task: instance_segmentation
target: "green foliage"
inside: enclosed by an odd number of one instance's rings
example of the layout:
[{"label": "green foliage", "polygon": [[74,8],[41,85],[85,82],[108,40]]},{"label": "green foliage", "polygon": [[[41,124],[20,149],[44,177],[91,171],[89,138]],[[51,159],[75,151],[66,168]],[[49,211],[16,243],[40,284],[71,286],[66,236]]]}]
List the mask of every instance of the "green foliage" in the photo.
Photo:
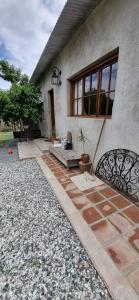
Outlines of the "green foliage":
[{"label": "green foliage", "polygon": [[8,62],[4,60],[0,60],[0,77],[7,81],[11,82],[12,83],[19,82],[21,78],[21,70],[19,68],[15,68],[14,66],[9,64]]},{"label": "green foliage", "polygon": [[[37,123],[41,120],[42,112],[42,106],[40,101],[41,93],[39,89],[30,83],[27,75],[22,75],[20,70],[15,68],[11,66],[6,62],[0,60],[0,77],[9,81],[11,81],[12,84],[9,90],[4,91],[0,89],[0,117],[7,125],[12,124],[13,129],[15,130],[17,129],[24,130],[24,126],[33,123]],[[2,65],[2,69],[1,68]],[[1,71],[2,70],[2,74]]]}]

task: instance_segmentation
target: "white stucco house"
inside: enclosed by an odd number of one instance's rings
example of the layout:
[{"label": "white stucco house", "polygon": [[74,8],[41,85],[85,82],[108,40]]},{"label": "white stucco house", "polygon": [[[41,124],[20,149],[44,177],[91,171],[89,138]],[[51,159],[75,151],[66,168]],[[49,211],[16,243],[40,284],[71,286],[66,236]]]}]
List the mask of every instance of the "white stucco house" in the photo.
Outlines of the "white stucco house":
[{"label": "white stucco house", "polygon": [[[53,128],[56,128],[56,134],[62,137],[66,136],[68,130],[72,131],[74,148],[80,152],[82,149],[77,137],[81,128],[88,140],[85,151],[89,153],[92,160],[95,154],[94,166],[96,167],[101,157],[108,151],[115,149],[126,149],[134,152],[139,156],[139,0],[68,0],[60,16],[30,80],[41,87],[44,106],[44,115],[43,120],[40,125],[41,132],[43,136],[50,136]],[[61,84],[57,86],[52,84],[52,75],[56,65],[55,73],[59,72]]]}]

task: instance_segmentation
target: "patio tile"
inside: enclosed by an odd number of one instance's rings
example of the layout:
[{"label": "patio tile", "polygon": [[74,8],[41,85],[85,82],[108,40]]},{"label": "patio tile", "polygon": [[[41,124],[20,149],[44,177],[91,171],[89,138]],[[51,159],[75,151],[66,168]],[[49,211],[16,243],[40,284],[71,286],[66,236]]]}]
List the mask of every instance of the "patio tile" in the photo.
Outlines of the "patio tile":
[{"label": "patio tile", "polygon": [[59,171],[60,172],[54,172],[54,175],[57,177],[63,177],[64,175],[64,173]]},{"label": "patio tile", "polygon": [[107,246],[107,251],[114,262],[118,267],[119,269],[124,270],[131,266],[131,265],[137,261],[138,257],[139,256],[135,254],[124,240],[120,239],[119,239],[113,243],[108,247]]},{"label": "patio tile", "polygon": [[91,207],[92,208],[89,208],[83,211],[83,216],[87,223],[90,224],[97,221],[102,218],[100,214],[99,214],[95,208]]},{"label": "patio tile", "polygon": [[99,204],[98,203],[97,207],[101,212],[104,216],[107,216],[111,214],[116,211],[116,210],[115,206],[114,208],[112,204],[107,201],[104,202]]},{"label": "patio tile", "polygon": [[105,197],[109,198],[118,194],[112,189],[108,187],[106,187],[106,188],[101,190],[101,192]]},{"label": "patio tile", "polygon": [[128,221],[126,217],[120,213],[115,213],[109,216],[108,217],[109,220],[115,227],[120,233],[125,233],[133,229],[133,228],[132,224]]},{"label": "patio tile", "polygon": [[76,185],[75,184],[71,182],[69,182],[62,184],[62,185],[65,190],[66,191],[70,191],[76,189]]},{"label": "patio tile", "polygon": [[80,190],[76,188],[77,189],[68,191],[67,192],[70,198],[74,198],[80,196],[84,195],[83,194]]},{"label": "patio tile", "polygon": [[53,166],[52,168],[51,166],[49,167],[53,173],[56,172],[61,172],[61,169],[58,167]]},{"label": "patio tile", "polygon": [[66,168],[62,165],[60,167],[65,173]]},{"label": "patio tile", "polygon": [[138,224],[139,222],[139,208],[138,208],[134,206],[133,206],[131,207],[130,207],[124,210],[123,213],[129,217],[134,223]]},{"label": "patio tile", "polygon": [[117,208],[121,209],[126,207],[130,205],[132,203],[125,198],[120,195],[117,196],[111,199],[109,199]]},{"label": "patio tile", "polygon": [[57,167],[56,164],[55,164],[52,162],[46,162],[47,166],[55,168]]},{"label": "patio tile", "polygon": [[96,192],[92,192],[94,193],[89,193],[91,194],[87,195],[87,197],[91,202],[96,203],[97,203],[105,199],[103,196]]},{"label": "patio tile", "polygon": [[130,283],[135,290],[138,295],[139,293],[139,268],[137,269],[131,273],[128,277]]},{"label": "patio tile", "polygon": [[139,254],[139,228],[137,228],[133,230],[135,231],[131,233],[128,238],[128,241]]},{"label": "patio tile", "polygon": [[88,189],[83,191],[84,194],[88,194],[92,192],[93,193],[96,191],[92,188]]},{"label": "patio tile", "polygon": [[116,237],[118,233],[114,227],[106,220],[101,220],[99,223],[95,224],[91,227],[95,234],[98,239],[102,242],[106,242]]},{"label": "patio tile", "polygon": [[68,175],[75,174],[77,172],[73,169],[69,169],[71,170],[64,169],[66,170],[64,172]]},{"label": "patio tile", "polygon": [[76,208],[80,209],[84,207],[85,205],[89,204],[89,200],[86,198],[88,197],[82,196],[74,198],[73,199],[72,201],[73,203],[76,207]]},{"label": "patio tile", "polygon": [[99,191],[104,190],[107,186],[104,184],[102,184],[95,187],[95,189]]},{"label": "patio tile", "polygon": [[68,176],[65,176],[58,178],[58,180],[61,184],[64,183],[71,182],[70,178]]}]

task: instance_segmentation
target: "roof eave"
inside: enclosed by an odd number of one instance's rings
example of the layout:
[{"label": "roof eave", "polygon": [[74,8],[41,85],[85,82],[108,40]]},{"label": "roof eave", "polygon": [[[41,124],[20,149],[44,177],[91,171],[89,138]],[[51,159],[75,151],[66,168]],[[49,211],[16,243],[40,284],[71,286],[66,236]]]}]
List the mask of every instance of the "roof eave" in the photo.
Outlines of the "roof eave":
[{"label": "roof eave", "polygon": [[41,56],[33,73],[29,82],[36,83],[44,72],[49,67],[53,60],[57,57],[60,52],[64,47],[75,31],[86,19],[89,15],[98,5],[102,0],[68,0],[65,5],[58,19],[56,24],[46,45]]}]

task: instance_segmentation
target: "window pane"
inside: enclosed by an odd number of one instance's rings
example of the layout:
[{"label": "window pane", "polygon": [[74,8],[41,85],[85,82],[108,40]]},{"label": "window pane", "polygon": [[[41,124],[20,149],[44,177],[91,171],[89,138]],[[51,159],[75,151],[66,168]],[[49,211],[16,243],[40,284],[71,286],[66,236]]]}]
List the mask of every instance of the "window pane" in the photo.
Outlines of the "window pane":
[{"label": "window pane", "polygon": [[109,104],[108,111],[108,115],[112,115],[112,111],[113,105],[115,94],[114,92],[111,92],[109,98]]},{"label": "window pane", "polygon": [[117,74],[117,69],[118,63],[116,63],[112,65],[112,69],[111,80],[111,85],[110,89],[111,91],[115,91],[116,80]]},{"label": "window pane", "polygon": [[77,100],[75,100],[74,103],[74,114],[77,115]]},{"label": "window pane", "polygon": [[92,95],[90,98],[90,114],[96,114],[96,103],[97,95]]},{"label": "window pane", "polygon": [[104,93],[100,95],[100,103],[99,114],[101,115],[105,115],[106,113],[107,99],[108,94],[106,93]]},{"label": "window pane", "polygon": [[82,99],[79,99],[78,102],[78,115],[82,115]]},{"label": "window pane", "polygon": [[97,93],[98,85],[98,72],[95,72],[97,73],[92,74],[92,93],[96,94]]},{"label": "window pane", "polygon": [[88,115],[89,113],[89,97],[85,97],[84,100],[84,113]]},{"label": "window pane", "polygon": [[78,81],[78,98],[81,98],[82,96],[82,79]]},{"label": "window pane", "polygon": [[90,76],[89,76],[85,78],[85,96],[88,96],[90,93]]},{"label": "window pane", "polygon": [[74,94],[74,98],[77,99],[77,82],[75,82],[75,89]]},{"label": "window pane", "polygon": [[108,92],[109,83],[110,75],[110,66],[105,68],[102,70],[102,80],[101,87],[101,91],[106,92]]}]

